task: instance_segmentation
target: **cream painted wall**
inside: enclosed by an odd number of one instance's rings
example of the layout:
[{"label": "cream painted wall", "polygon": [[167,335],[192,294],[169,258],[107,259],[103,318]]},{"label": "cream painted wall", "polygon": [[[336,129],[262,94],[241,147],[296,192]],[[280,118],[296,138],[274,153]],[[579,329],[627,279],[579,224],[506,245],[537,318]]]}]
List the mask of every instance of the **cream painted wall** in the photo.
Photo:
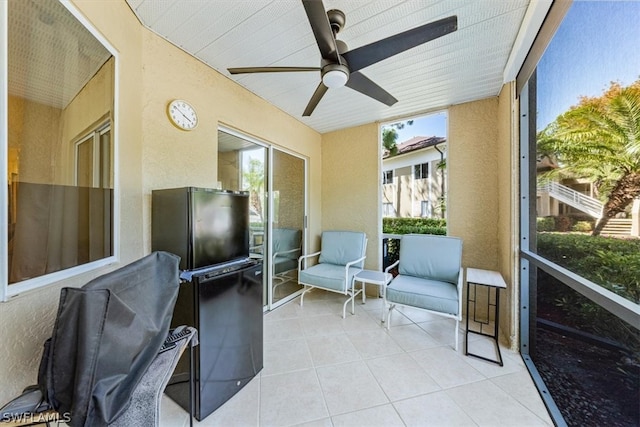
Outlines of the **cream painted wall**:
[{"label": "cream painted wall", "polygon": [[[187,185],[214,186],[217,178],[217,125],[221,123],[309,158],[309,221],[311,235],[319,235],[321,228],[321,135],[242,88],[231,80],[215,72],[142,27],[124,0],[103,1],[73,0],[76,7],[118,51],[117,76],[117,109],[114,119],[116,130],[116,184],[120,189],[116,199],[116,207],[119,211],[119,250],[120,263],[16,297],[0,306],[0,321],[4,345],[0,346],[0,372],[3,376],[0,398],[2,403],[16,395],[27,385],[35,383],[42,345],[51,332],[61,286],[80,286],[96,276],[141,257],[150,251],[150,189]],[[191,102],[199,111],[200,125],[192,132],[180,132],[168,122],[165,111],[167,103],[174,98],[183,98]]]},{"label": "cream painted wall", "polygon": [[9,96],[8,103],[8,123],[11,123],[8,138],[8,147],[14,152],[14,156],[18,160],[17,164],[9,164],[8,170],[18,174],[18,181],[36,183],[50,183],[54,178],[55,173],[53,160],[57,157],[55,152],[56,148],[51,145],[59,139],[59,132],[62,112],[60,109],[14,96]]},{"label": "cream painted wall", "polygon": [[[309,196],[310,234],[318,234],[321,226],[320,206],[321,184],[321,136],[315,131],[249,92],[228,78],[216,72],[151,32],[145,30],[143,38],[143,53],[144,73],[142,84],[144,103],[143,113],[144,133],[142,140],[143,153],[144,235],[144,248],[150,251],[151,209],[151,190],[185,186],[215,187],[218,177],[217,131],[219,123],[277,146],[283,147],[309,159]],[[166,116],[166,104],[175,98],[184,99],[193,104],[199,115],[199,124],[195,130],[188,132],[181,131],[171,125]]]},{"label": "cream painted wall", "polygon": [[[142,162],[142,97],[139,89],[142,78],[141,26],[124,1],[97,2],[90,0],[77,0],[73,3],[113,46],[118,50],[119,61],[117,73],[119,81],[118,91],[119,109],[115,119],[118,127],[117,137],[117,147],[118,168],[116,172],[121,191],[116,202],[120,210],[120,243],[118,247],[121,263],[127,263],[143,255],[142,194],[141,166]],[[44,341],[50,336],[57,307],[60,288],[64,286],[80,286],[93,278],[118,266],[114,265],[17,296],[8,302],[0,304],[0,318],[2,345],[0,349],[0,372],[2,376],[0,391],[0,405],[18,394],[25,386],[36,383],[38,366]]]},{"label": "cream painted wall", "polygon": [[463,238],[463,266],[495,270],[498,268],[498,190],[500,183],[496,166],[497,150],[497,97],[453,106],[449,108],[448,153],[447,167],[448,171],[449,195],[447,210],[447,226],[449,235]]},{"label": "cream painted wall", "polygon": [[[382,264],[381,245],[381,203],[380,198],[381,172],[381,146],[379,138],[379,126],[375,123],[333,132],[322,135],[323,156],[322,161],[322,225],[324,230],[349,230],[366,232],[368,239],[365,268],[379,270]],[[319,247],[319,234],[315,244]]]},{"label": "cream painted wall", "polygon": [[503,86],[498,99],[498,135],[497,166],[499,179],[498,194],[498,268],[507,284],[507,288],[503,293],[500,310],[501,315],[500,326],[503,335],[513,350],[518,350],[519,340],[519,274],[518,261],[519,239],[519,114],[518,102],[515,98],[515,83],[511,82]]},{"label": "cream painted wall", "polygon": [[449,109],[449,147],[447,164],[449,184],[448,219],[448,234],[463,238],[463,266],[500,271],[507,284],[507,290],[503,291],[501,303],[501,338],[513,348],[517,346],[517,314],[518,294],[515,282],[517,233],[517,167],[518,133],[514,123],[517,113],[511,110],[514,102],[512,84],[504,87],[499,97],[472,102],[454,106]]},{"label": "cream painted wall", "polygon": [[107,119],[113,120],[114,90],[114,67],[115,61],[112,56],[75,97],[63,111],[61,121],[61,136],[59,142],[59,156],[56,167],[56,184],[75,185],[74,179],[75,175],[75,144],[78,138],[93,130]]}]

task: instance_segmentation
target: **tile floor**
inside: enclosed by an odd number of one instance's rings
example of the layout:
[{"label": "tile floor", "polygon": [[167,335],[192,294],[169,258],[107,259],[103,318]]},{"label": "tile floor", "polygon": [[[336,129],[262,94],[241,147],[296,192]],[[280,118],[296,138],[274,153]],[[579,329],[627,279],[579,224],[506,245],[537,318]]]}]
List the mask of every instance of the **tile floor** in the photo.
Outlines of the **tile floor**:
[{"label": "tile floor", "polygon": [[[300,307],[299,298],[265,315],[264,322],[264,370],[225,404],[201,422],[194,421],[194,425],[232,427],[257,426],[302,426],[315,427],[364,426],[553,426],[552,422],[518,353],[502,348],[504,367],[463,355],[464,333],[460,332],[458,353],[453,350],[453,321],[417,310],[403,309],[401,313],[394,311],[389,332],[380,323],[382,299],[368,298],[366,304],[357,301],[355,315],[348,313],[346,319],[341,318],[343,295],[316,290],[306,295],[304,307]],[[162,400],[161,427],[181,427],[189,425],[187,413],[165,395]],[[493,352],[491,342],[470,334],[470,348],[477,353]]]}]

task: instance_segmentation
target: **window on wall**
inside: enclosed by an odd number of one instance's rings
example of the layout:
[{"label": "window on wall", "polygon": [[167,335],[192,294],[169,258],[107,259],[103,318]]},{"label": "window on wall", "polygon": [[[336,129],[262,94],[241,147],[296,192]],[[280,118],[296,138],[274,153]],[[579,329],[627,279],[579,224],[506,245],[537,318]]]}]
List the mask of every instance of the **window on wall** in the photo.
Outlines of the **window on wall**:
[{"label": "window on wall", "polygon": [[393,182],[393,171],[391,170],[387,171],[384,171],[383,174],[383,185],[390,184],[394,183]]},{"label": "window on wall", "polygon": [[101,125],[95,130],[83,136],[76,144],[76,185],[85,187],[108,188],[112,188],[112,176],[113,178],[111,159],[111,135],[110,124],[106,123]]},{"label": "window on wall", "polygon": [[[640,373],[637,362],[640,358],[640,291],[637,285],[640,274],[640,148],[637,137],[640,131],[640,57],[637,52],[640,29],[637,24],[640,8],[639,2],[573,2],[537,64],[537,69],[520,94],[522,141],[522,264],[522,351],[529,359],[555,419],[563,418],[570,425],[606,425],[614,421],[620,425],[637,425],[640,417],[637,398],[640,391]],[[585,405],[575,405],[576,395]]]},{"label": "window on wall", "polygon": [[[447,204],[447,111],[443,111],[387,124],[381,126],[383,183],[381,190],[381,203],[392,203],[395,208],[395,216],[402,218],[420,218],[439,219],[438,223],[445,227]],[[385,185],[393,182],[394,186]]]},{"label": "window on wall", "polygon": [[5,299],[12,295],[112,262],[115,254],[114,187],[114,147],[112,132],[115,103],[115,59],[105,40],[89,31],[79,14],[56,0],[42,0],[35,2],[8,0],[0,5],[8,23],[6,39],[0,35],[0,44],[7,53],[7,91],[0,94],[6,106],[8,128],[0,130],[0,149],[8,155],[2,157],[8,183],[0,189],[3,213],[8,225],[0,245],[4,268],[0,269],[0,298]]},{"label": "window on wall", "polygon": [[414,178],[417,179],[424,179],[428,178],[429,174],[429,167],[428,163],[424,163],[420,164],[414,165]]},{"label": "window on wall", "polygon": [[395,215],[395,211],[392,203],[383,203],[383,216],[388,217],[394,217]]}]

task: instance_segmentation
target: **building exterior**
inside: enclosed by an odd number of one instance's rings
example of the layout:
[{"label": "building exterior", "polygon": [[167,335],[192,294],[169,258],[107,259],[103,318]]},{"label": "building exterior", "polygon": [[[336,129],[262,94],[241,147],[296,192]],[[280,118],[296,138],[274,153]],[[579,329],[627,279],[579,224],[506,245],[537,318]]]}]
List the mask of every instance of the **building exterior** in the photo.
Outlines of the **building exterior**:
[{"label": "building exterior", "polygon": [[446,210],[446,139],[442,137],[430,136],[432,137],[416,136],[398,145],[397,154],[393,155],[387,152],[383,154],[382,167],[382,211],[384,217],[411,217],[444,218]]}]

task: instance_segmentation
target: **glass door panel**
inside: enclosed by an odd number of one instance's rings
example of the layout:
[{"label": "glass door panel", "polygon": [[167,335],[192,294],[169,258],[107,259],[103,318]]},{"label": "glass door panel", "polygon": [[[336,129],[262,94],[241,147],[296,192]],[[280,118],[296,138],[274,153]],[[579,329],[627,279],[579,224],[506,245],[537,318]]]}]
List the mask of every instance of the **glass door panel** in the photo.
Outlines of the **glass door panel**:
[{"label": "glass door panel", "polygon": [[271,256],[271,282],[272,304],[287,300],[302,289],[297,280],[298,257],[303,253],[304,244],[305,204],[305,160],[277,149],[273,149],[271,199],[272,205],[270,250]]}]

